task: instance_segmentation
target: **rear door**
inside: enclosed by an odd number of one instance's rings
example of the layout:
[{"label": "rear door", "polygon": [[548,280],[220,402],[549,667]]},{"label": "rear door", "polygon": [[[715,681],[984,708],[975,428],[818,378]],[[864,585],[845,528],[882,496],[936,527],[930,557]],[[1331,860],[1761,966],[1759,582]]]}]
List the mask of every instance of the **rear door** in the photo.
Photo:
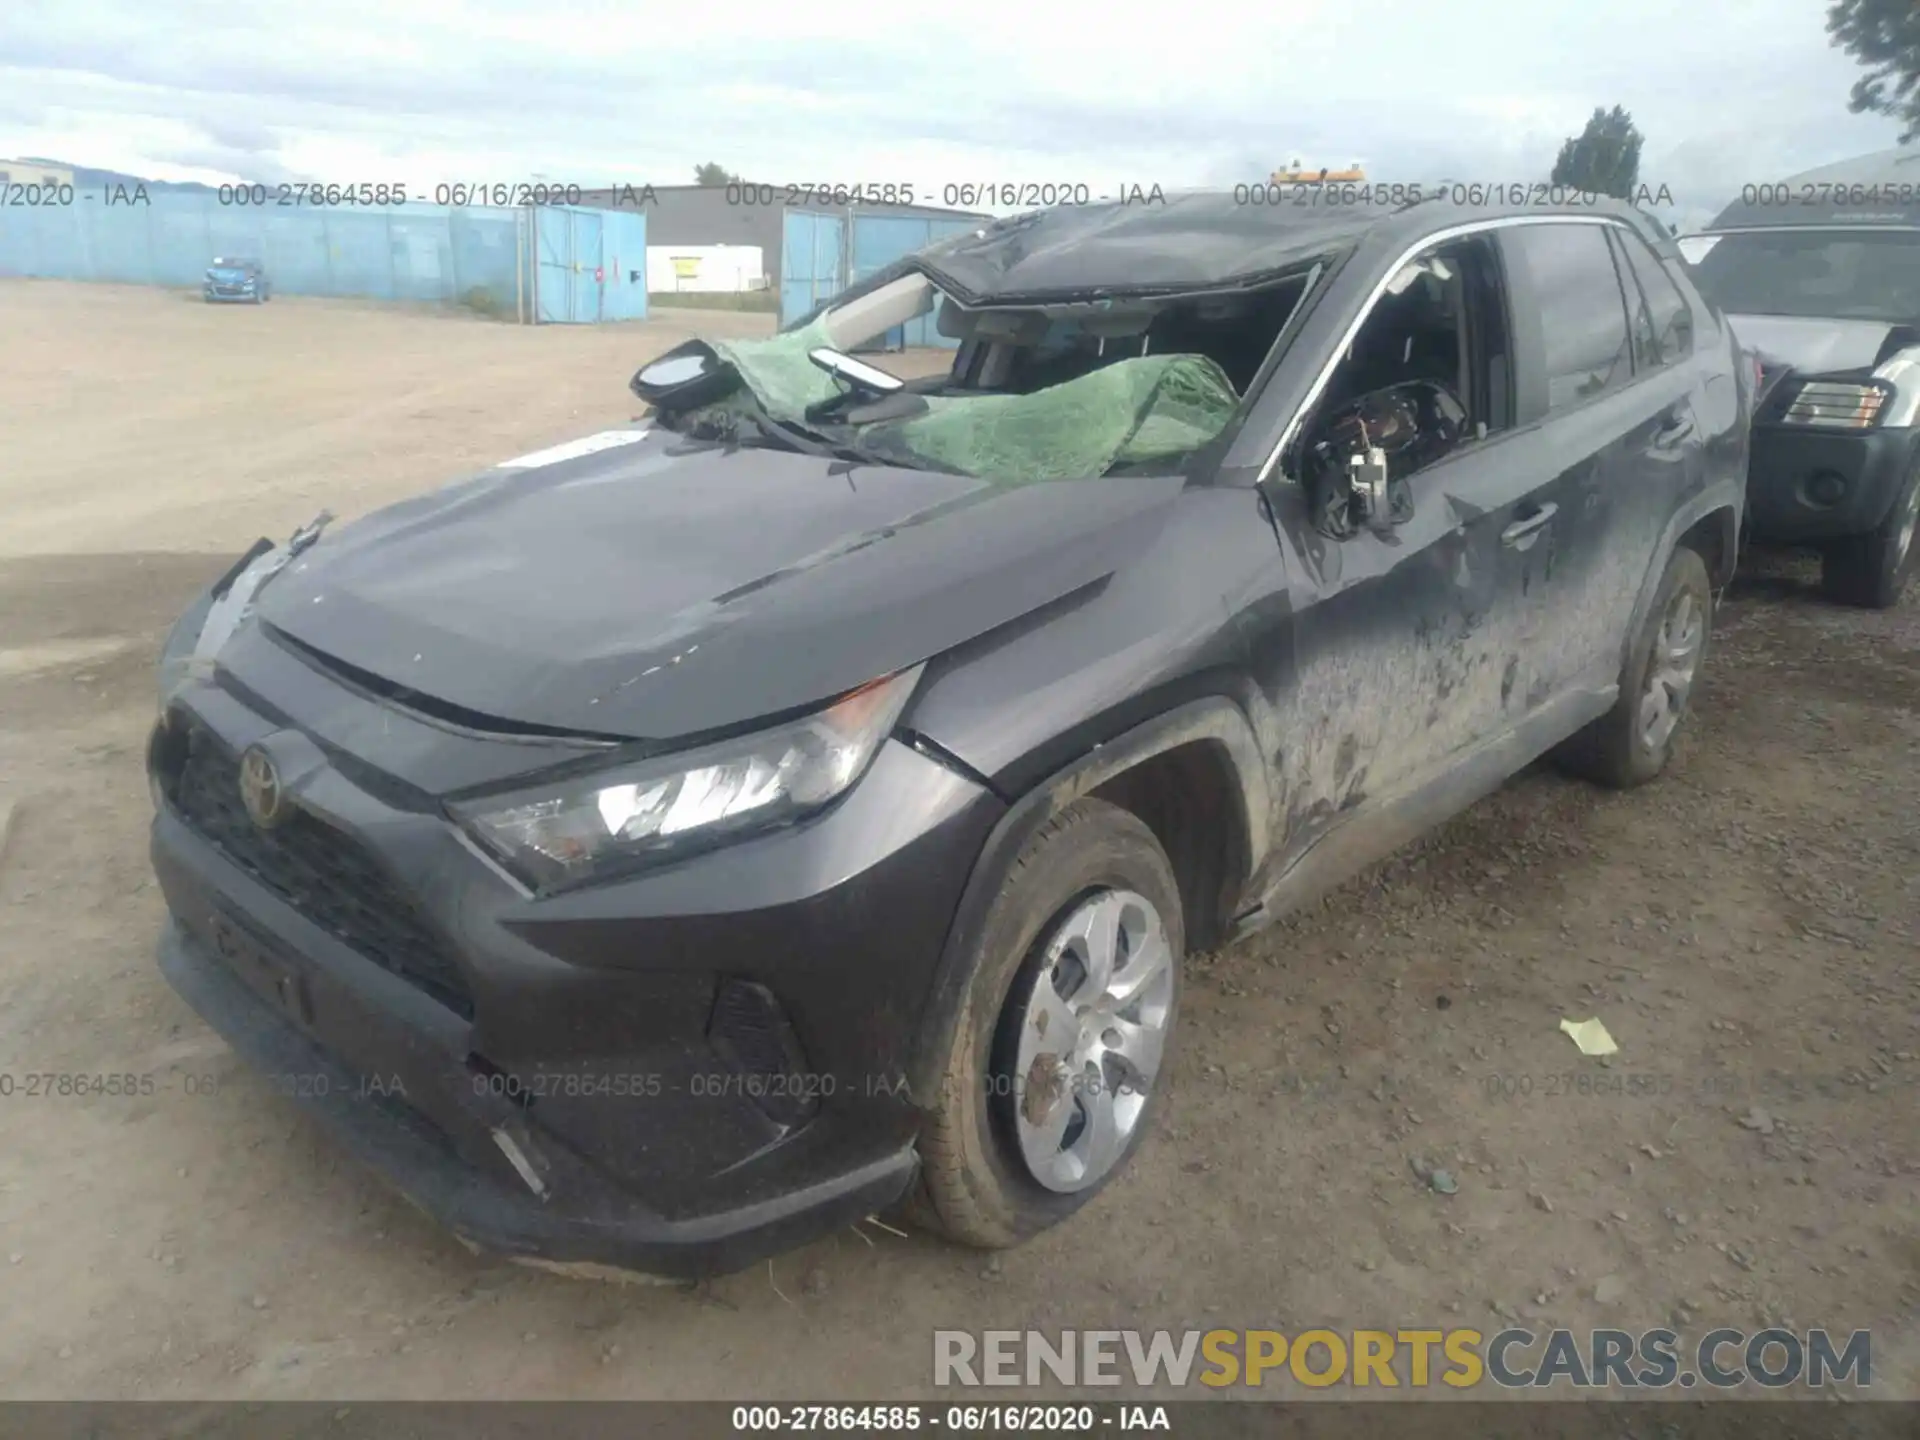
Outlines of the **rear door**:
[{"label": "rear door", "polygon": [[[1627,564],[1636,556],[1642,572],[1653,563],[1666,523],[1685,495],[1706,483],[1708,438],[1729,397],[1708,394],[1710,371],[1696,357],[1692,306],[1647,242],[1622,226],[1610,231],[1633,318],[1635,382],[1633,404],[1628,407],[1620,468],[1614,482],[1612,523],[1608,540]],[[1635,597],[1628,595],[1623,602],[1629,612]],[[1730,384],[1732,377],[1715,375],[1721,384]]]},{"label": "rear door", "polygon": [[1544,218],[1500,232],[1514,318],[1516,434],[1512,460],[1535,479],[1530,502],[1500,534],[1501,592],[1527,612],[1521,643],[1509,658],[1510,714],[1524,713],[1578,692],[1596,692],[1618,680],[1619,640],[1645,567],[1646,546],[1623,543],[1623,533],[1643,518],[1630,487],[1624,487],[1631,436],[1652,443],[1655,405],[1651,392],[1635,384],[1629,309],[1609,234],[1614,224],[1596,217]]}]

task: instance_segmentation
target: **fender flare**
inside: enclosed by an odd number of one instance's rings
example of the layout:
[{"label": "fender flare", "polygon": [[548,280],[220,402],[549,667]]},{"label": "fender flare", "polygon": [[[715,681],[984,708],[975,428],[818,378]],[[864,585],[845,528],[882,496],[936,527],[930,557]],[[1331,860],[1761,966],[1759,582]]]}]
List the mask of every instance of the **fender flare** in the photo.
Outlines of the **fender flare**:
[{"label": "fender flare", "polygon": [[1050,817],[1115,777],[1159,755],[1196,742],[1218,746],[1235,778],[1246,842],[1246,873],[1229,878],[1242,889],[1265,863],[1270,844],[1270,807],[1267,768],[1251,722],[1240,708],[1226,697],[1214,696],[1185,703],[1100,744],[1026,791],[996,822],[970,872],[936,965],[905,1075],[916,1105],[931,1106],[947,1068],[958,1024],[973,979],[973,952],[1012,859]]},{"label": "fender flare", "polygon": [[1676,511],[1665,526],[1651,564],[1638,592],[1622,644],[1620,662],[1623,672],[1631,657],[1634,638],[1639,634],[1681,537],[1703,519],[1717,511],[1730,511],[1722,538],[1724,574],[1715,578],[1717,590],[1730,581],[1737,565],[1744,521],[1744,490],[1732,481],[1708,487]]}]

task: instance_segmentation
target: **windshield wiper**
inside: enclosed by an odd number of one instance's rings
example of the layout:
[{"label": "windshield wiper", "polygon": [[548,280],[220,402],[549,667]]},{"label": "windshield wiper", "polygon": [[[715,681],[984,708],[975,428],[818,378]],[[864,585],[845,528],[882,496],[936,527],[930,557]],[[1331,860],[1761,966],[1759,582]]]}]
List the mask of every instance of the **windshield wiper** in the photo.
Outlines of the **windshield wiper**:
[{"label": "windshield wiper", "polygon": [[803,453],[881,467],[935,470],[945,469],[911,456],[886,454],[852,440],[831,438],[774,417],[757,401],[745,417],[766,437]]}]

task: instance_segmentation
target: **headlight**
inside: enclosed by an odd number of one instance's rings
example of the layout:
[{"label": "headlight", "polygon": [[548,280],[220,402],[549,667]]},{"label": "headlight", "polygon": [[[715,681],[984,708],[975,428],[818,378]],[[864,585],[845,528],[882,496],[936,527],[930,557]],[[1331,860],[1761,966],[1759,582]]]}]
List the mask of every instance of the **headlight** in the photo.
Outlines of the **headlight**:
[{"label": "headlight", "polygon": [[1782,416],[1782,422],[1789,424],[1850,429],[1872,428],[1891,397],[1891,387],[1875,382],[1862,383],[1807,381],[1800,386]]},{"label": "headlight", "polygon": [[451,816],[509,868],[539,890],[637,867],[666,854],[796,820],[832,802],[855,783],[892,729],[924,667],[918,666],[861,687],[823,710],[764,731],[580,779],[561,781],[517,793],[449,804]]},{"label": "headlight", "polygon": [[169,701],[187,678],[195,648],[204,630],[215,599],[213,590],[203,592],[175,623],[163,644],[157,667],[158,701],[161,713],[165,713]]}]

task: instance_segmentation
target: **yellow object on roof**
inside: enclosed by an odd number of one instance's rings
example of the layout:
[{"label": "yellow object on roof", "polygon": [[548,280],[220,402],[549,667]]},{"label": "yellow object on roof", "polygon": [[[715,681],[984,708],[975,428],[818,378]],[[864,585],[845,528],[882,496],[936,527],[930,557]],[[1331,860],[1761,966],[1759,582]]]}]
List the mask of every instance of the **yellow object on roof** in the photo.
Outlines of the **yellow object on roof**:
[{"label": "yellow object on roof", "polygon": [[1362,182],[1366,179],[1364,170],[1357,165],[1339,171],[1326,169],[1314,170],[1302,169],[1296,161],[1292,167],[1275,171],[1270,178],[1274,184],[1312,183],[1351,183]]}]

